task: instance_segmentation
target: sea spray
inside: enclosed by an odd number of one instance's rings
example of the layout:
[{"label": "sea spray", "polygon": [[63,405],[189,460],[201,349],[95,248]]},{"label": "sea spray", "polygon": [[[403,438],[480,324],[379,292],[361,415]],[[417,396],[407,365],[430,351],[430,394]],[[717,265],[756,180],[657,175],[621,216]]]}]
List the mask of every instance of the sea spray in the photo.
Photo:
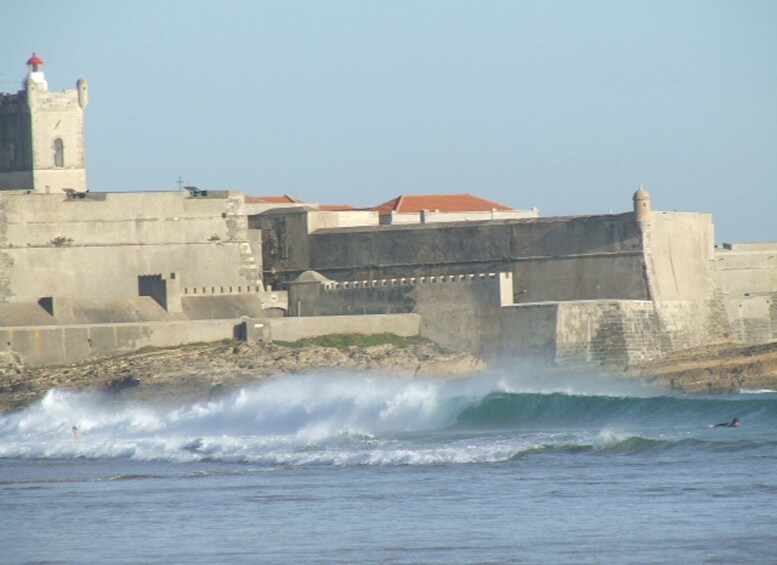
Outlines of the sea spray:
[{"label": "sea spray", "polygon": [[161,403],[132,403],[96,393],[54,390],[24,410],[0,416],[0,458],[67,458],[247,462],[260,465],[416,465],[514,461],[526,454],[575,454],[626,455],[651,449],[696,448],[696,444],[682,443],[692,435],[711,449],[750,449],[750,445],[719,443],[737,439],[708,430],[708,423],[737,416],[748,426],[772,426],[777,423],[777,395],[763,394],[738,397],[688,397],[647,395],[643,388],[637,396],[597,394],[602,383],[587,381],[588,388],[577,382],[578,394],[551,390],[568,390],[569,382],[545,383],[548,392],[536,392],[536,382],[525,386],[522,376],[499,373],[459,380],[405,379],[382,376],[363,377],[320,373],[288,376],[259,383],[210,402],[176,405]]}]

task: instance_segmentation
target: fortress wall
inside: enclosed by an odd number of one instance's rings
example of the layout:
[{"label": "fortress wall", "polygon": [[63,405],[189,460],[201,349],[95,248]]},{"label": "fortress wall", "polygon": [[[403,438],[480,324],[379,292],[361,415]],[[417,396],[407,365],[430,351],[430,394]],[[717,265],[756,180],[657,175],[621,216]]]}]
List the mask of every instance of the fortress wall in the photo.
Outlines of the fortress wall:
[{"label": "fortress wall", "polygon": [[658,358],[667,353],[721,341],[721,335],[705,302],[685,302],[679,301],[659,303],[648,301],[579,301],[559,303],[556,362],[560,363],[617,365],[642,362]]},{"label": "fortress wall", "polygon": [[398,213],[393,211],[389,214],[385,214],[380,217],[380,223],[385,225],[394,224],[445,223],[473,221],[518,219],[535,218],[540,214],[537,208],[529,210],[502,210],[463,212],[443,212],[431,210],[418,213]]},{"label": "fortress wall", "polygon": [[667,343],[663,336],[661,325],[652,303],[648,301],[583,301],[559,304],[556,361],[561,364],[621,365],[648,360],[659,356],[666,349]]},{"label": "fortress wall", "polygon": [[559,304],[554,302],[508,306],[502,309],[498,318],[499,326],[499,333],[495,356],[499,363],[509,367],[526,363],[535,363],[543,365],[551,364],[555,361],[556,349],[556,340]]},{"label": "fortress wall", "polygon": [[641,252],[624,252],[619,254],[610,254],[523,260],[516,262],[513,266],[515,285],[515,301],[519,303],[532,302],[603,299],[621,299],[644,300],[649,298],[644,273],[644,260]]},{"label": "fortress wall", "polygon": [[715,263],[726,312],[731,325],[732,337],[738,341],[749,343],[762,343],[777,340],[777,242],[755,242],[753,243],[725,243],[722,247],[715,250]]},{"label": "fortress wall", "polygon": [[180,288],[183,296],[189,296],[193,297],[202,296],[216,296],[242,294],[255,294],[264,292],[262,286],[257,284],[251,285],[249,284],[237,285],[212,284],[208,286],[188,286]]},{"label": "fortress wall", "polygon": [[[68,325],[165,321],[170,319],[168,313],[155,301],[149,297],[137,297],[123,300],[109,299],[100,300],[92,299],[77,299],[61,297],[46,297],[34,306],[44,311],[47,317],[43,325]],[[33,325],[31,321],[16,317],[11,319],[8,325],[15,326]],[[29,306],[26,304],[7,304],[0,304],[0,311],[14,307]],[[36,315],[35,319],[40,320],[40,315]],[[48,300],[48,304],[43,303]]]},{"label": "fortress wall", "polygon": [[719,319],[719,305],[710,301],[705,302],[697,301],[666,301],[655,304],[656,312],[661,324],[660,328],[666,341],[661,353],[676,351],[723,341],[727,339],[729,329],[727,321]]},{"label": "fortress wall", "polygon": [[34,302],[42,296],[64,296],[89,299],[131,298],[138,295],[138,275],[176,272],[185,284],[194,287],[232,285],[261,285],[261,260],[255,257],[249,239],[242,192],[209,192],[207,196],[192,197],[188,192],[86,194],[84,198],[69,199],[63,194],[0,194],[0,212],[5,220],[0,229],[0,301]]},{"label": "fortress wall", "polygon": [[242,205],[242,193],[236,192],[209,193],[209,197],[191,198],[188,192],[140,193],[89,193],[83,198],[68,199],[65,194],[0,194],[5,210],[7,230],[0,245],[19,247],[45,245],[58,236],[69,237],[77,244],[156,244],[240,240],[247,241],[247,224]]},{"label": "fortress wall", "polygon": [[182,298],[183,315],[187,318],[193,320],[227,318],[239,318],[243,316],[258,318],[283,315],[287,307],[284,293],[267,294],[263,293],[249,293],[241,295],[200,295]]},{"label": "fortress wall", "polygon": [[356,316],[304,317],[271,319],[261,322],[269,324],[270,339],[277,341],[296,341],[301,339],[326,335],[348,333],[369,334],[390,333],[405,337],[418,336],[420,329],[420,318],[417,314],[406,313],[404,314]]},{"label": "fortress wall", "polygon": [[32,185],[47,193],[63,194],[62,190],[65,188],[73,188],[84,189],[87,185],[86,174],[86,170],[82,164],[79,168],[52,169],[36,170],[32,172]]},{"label": "fortress wall", "polygon": [[207,320],[203,321],[130,323],[126,324],[109,324],[82,326],[77,325],[48,327],[12,327],[0,328],[0,343],[8,350],[18,352],[30,366],[38,366],[74,363],[99,355],[109,355],[136,350],[146,346],[167,347],[182,345],[187,343],[216,341],[233,338],[238,320]]},{"label": "fortress wall", "polygon": [[655,359],[671,351],[708,343],[702,303],[671,303],[658,310],[651,301],[626,300],[587,300],[525,304],[505,307],[501,314],[501,358],[541,361],[563,365],[591,365],[620,366]]},{"label": "fortress wall", "polygon": [[[269,277],[267,284],[271,285],[279,280],[288,281],[293,280],[307,268],[309,249],[308,222],[307,217],[308,209],[299,206],[292,208],[275,208],[260,214],[248,216],[248,227],[250,232],[261,231],[262,252],[261,257],[264,269]],[[275,276],[275,272],[287,269],[291,264],[303,267],[299,271],[285,277],[281,275]]]},{"label": "fortress wall", "polygon": [[3,254],[11,265],[5,268],[6,288],[0,302],[35,302],[42,296],[64,296],[89,299],[124,299],[138,296],[138,275],[176,272],[185,286],[245,285],[248,281],[240,276],[242,258],[240,243],[219,242],[188,244],[94,246],[37,247],[6,249]]},{"label": "fortress wall", "polygon": [[421,336],[429,339],[445,347],[460,351],[466,351],[484,358],[492,358],[497,354],[500,341],[500,311],[502,303],[501,284],[513,285],[508,274],[498,277],[442,283],[419,284],[414,287],[411,296],[415,301],[415,312],[421,316]]},{"label": "fortress wall", "polygon": [[[332,279],[360,279],[494,271],[500,271],[521,260],[545,261],[568,257],[630,257],[641,252],[641,234],[632,214],[600,216],[521,220],[402,226],[384,226],[376,229],[356,228],[345,230],[320,230],[310,236],[309,256],[289,256],[289,260],[279,263],[280,270],[291,269],[287,276],[292,279],[304,270],[313,269]],[[640,294],[641,277],[639,268],[630,268],[629,273],[634,273],[626,286],[630,289],[626,297]],[[572,276],[577,271],[559,267],[551,276]],[[585,283],[590,289],[609,281],[609,274],[603,274],[600,282]],[[586,276],[598,276],[600,268],[579,271]],[[624,297],[622,288],[612,288],[616,298]],[[546,287],[547,280],[543,278],[537,284],[538,289]]]},{"label": "fortress wall", "polygon": [[711,216],[707,214],[668,212],[652,212],[648,220],[643,223],[647,273],[652,299],[658,302],[669,301],[702,301],[710,299],[713,293],[712,282],[712,267],[714,244],[714,231]]},{"label": "fortress wall", "polygon": [[726,301],[727,312],[730,322],[733,340],[745,343],[765,343],[777,340],[777,292],[769,296],[750,296]]},{"label": "fortress wall", "polygon": [[125,299],[77,299],[61,297],[45,297],[38,303],[0,303],[0,327],[19,326],[43,326],[130,323],[236,318],[247,316],[259,318],[278,314],[286,308],[285,293],[243,294],[239,295],[220,295],[189,297],[182,297],[182,310],[177,314],[169,313],[155,300],[149,296],[143,296]]},{"label": "fortress wall", "polygon": [[407,286],[387,286],[320,289],[315,295],[298,293],[296,286],[290,285],[290,291],[289,316],[324,316],[403,313],[413,311],[414,303],[408,295],[411,289]]},{"label": "fortress wall", "polygon": [[[431,285],[458,284],[489,281],[494,284],[498,277],[496,273],[475,274],[364,280],[357,281],[303,282],[297,281],[289,284],[289,316],[323,316],[385,314],[412,312],[415,308],[413,290],[420,285]],[[509,288],[510,301],[512,301],[512,284]],[[500,276],[510,277],[506,272]]]},{"label": "fortress wall", "polygon": [[308,234],[321,229],[360,226],[379,226],[379,216],[377,211],[369,210],[354,210],[352,211],[311,211],[307,213],[308,229]]}]

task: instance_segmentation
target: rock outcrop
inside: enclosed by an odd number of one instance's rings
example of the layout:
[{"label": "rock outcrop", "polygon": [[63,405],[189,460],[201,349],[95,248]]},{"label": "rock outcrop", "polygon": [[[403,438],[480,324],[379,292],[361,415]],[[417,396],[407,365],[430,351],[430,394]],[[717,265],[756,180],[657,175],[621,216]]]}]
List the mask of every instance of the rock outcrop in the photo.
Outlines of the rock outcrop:
[{"label": "rock outcrop", "polygon": [[301,347],[239,342],[222,342],[143,351],[72,365],[29,369],[10,358],[0,365],[0,412],[21,407],[41,397],[50,388],[75,389],[96,389],[128,399],[166,399],[207,400],[262,379],[294,372],[322,370],[361,374],[366,371],[387,373],[407,377],[447,377],[468,375],[485,369],[485,363],[467,354],[441,351],[433,342],[417,340],[404,347],[389,345],[337,348],[312,345]]},{"label": "rock outcrop", "polygon": [[656,385],[669,390],[692,393],[716,393],[739,392],[743,390],[777,390],[777,342],[767,344],[746,346],[727,344],[685,350],[655,361],[628,368],[625,372],[626,377],[647,379]]}]

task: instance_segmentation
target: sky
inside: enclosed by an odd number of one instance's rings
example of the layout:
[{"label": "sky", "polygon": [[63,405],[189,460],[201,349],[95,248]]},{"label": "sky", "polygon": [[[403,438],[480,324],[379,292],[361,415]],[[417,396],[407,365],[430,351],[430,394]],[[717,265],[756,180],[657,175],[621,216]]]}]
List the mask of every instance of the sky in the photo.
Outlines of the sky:
[{"label": "sky", "polygon": [[777,240],[777,1],[721,0],[304,1],[78,1],[0,0],[0,92],[17,92],[27,71],[25,63],[34,50],[43,58],[50,91],[74,88],[78,77],[88,78],[90,95],[85,115],[88,185],[92,191],[178,190],[178,179],[201,188],[243,190],[250,195],[289,194],[309,202],[374,206],[402,194],[469,193],[518,209],[539,207],[541,217],[631,211],[631,195],[641,184],[651,193],[653,209],[712,213],[718,242]]}]

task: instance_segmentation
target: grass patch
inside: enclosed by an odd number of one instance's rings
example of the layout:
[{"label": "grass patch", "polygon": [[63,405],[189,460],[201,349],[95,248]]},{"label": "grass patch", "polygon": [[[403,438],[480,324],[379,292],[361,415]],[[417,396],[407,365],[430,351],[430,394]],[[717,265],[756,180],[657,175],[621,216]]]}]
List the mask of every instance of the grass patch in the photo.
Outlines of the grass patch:
[{"label": "grass patch", "polygon": [[358,347],[362,348],[381,345],[391,345],[395,347],[406,347],[413,343],[417,343],[419,338],[412,337],[408,338],[389,333],[367,334],[333,334],[303,339],[292,342],[277,341],[273,342],[277,345],[293,348],[301,348],[309,346],[316,346],[343,349],[350,347]]}]

